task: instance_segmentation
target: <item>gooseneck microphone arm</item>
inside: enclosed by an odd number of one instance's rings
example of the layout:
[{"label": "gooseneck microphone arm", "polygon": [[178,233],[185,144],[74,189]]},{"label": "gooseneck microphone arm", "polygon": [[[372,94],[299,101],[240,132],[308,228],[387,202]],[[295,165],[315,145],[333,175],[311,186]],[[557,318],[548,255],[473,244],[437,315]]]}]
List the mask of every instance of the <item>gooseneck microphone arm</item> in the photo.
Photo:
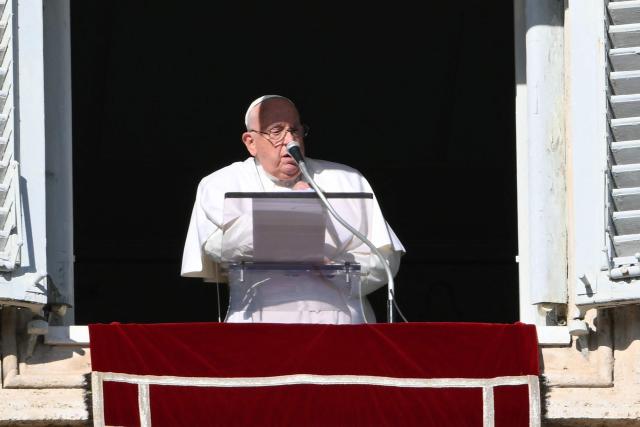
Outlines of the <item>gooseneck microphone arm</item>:
[{"label": "gooseneck microphone arm", "polygon": [[[295,141],[291,141],[285,146],[288,152],[296,162],[305,178],[317,194],[324,205],[334,218],[370,248],[373,253],[379,258],[385,270],[388,280],[387,285],[388,289],[387,312],[387,319],[388,323],[393,323],[394,319],[393,313],[394,307],[394,284],[393,275],[387,261],[383,255],[373,243],[365,236],[349,224],[335,211],[326,198],[322,191],[310,175],[307,169],[299,144]],[[363,295],[359,295],[362,304]],[[365,315],[364,310],[362,310],[363,317]]]}]

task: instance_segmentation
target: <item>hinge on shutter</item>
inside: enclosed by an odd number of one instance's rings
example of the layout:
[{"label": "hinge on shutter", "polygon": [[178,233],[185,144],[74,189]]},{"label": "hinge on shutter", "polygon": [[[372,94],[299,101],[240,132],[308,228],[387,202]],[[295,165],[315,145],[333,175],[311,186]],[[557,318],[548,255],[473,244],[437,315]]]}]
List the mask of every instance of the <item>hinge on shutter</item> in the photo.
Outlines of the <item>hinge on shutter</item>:
[{"label": "hinge on shutter", "polygon": [[613,268],[610,269],[609,274],[610,278],[614,280],[617,279],[622,279],[636,277],[640,276],[640,253],[637,253],[633,256],[629,256],[619,257],[613,258]]}]

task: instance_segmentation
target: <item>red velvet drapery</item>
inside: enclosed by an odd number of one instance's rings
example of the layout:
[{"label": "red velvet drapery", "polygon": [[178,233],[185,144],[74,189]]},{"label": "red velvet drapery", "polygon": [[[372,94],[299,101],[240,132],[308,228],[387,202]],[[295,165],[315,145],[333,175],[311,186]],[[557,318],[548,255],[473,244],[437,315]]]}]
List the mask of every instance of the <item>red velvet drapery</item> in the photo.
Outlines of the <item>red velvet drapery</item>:
[{"label": "red velvet drapery", "polygon": [[[536,327],[524,324],[422,323],[352,325],[316,325],[186,323],[182,324],[90,324],[92,371],[115,373],[183,378],[238,379],[244,381],[237,384],[203,387],[191,385],[149,385],[150,420],[154,426],[314,425],[321,426],[351,425],[374,426],[483,426],[483,388],[447,386],[447,379],[484,379],[539,375]],[[104,381],[104,416],[107,425],[139,425],[138,388],[135,384]],[[529,426],[529,389],[526,385],[503,385],[493,388],[493,404],[496,426]],[[443,383],[436,388],[407,383],[407,379],[442,379]],[[263,380],[276,378],[276,383],[265,385]]]}]

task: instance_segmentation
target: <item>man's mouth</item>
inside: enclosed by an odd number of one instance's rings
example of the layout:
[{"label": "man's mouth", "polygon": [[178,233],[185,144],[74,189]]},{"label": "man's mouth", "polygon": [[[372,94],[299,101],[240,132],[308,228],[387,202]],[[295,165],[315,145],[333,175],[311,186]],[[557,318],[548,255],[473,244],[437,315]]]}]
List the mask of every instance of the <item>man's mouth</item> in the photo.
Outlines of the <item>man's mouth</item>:
[{"label": "man's mouth", "polygon": [[288,164],[296,165],[297,167],[297,164],[293,158],[289,155],[286,155],[285,157],[284,155],[282,159],[283,163]]}]

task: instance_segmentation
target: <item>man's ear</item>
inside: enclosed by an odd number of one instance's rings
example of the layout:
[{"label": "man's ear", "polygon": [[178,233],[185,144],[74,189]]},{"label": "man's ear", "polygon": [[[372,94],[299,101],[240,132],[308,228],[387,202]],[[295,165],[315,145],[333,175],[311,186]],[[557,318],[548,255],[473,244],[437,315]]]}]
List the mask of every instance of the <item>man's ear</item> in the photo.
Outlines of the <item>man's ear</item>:
[{"label": "man's ear", "polygon": [[255,157],[257,153],[256,141],[255,140],[250,132],[245,132],[242,136],[242,140],[251,156]]}]

